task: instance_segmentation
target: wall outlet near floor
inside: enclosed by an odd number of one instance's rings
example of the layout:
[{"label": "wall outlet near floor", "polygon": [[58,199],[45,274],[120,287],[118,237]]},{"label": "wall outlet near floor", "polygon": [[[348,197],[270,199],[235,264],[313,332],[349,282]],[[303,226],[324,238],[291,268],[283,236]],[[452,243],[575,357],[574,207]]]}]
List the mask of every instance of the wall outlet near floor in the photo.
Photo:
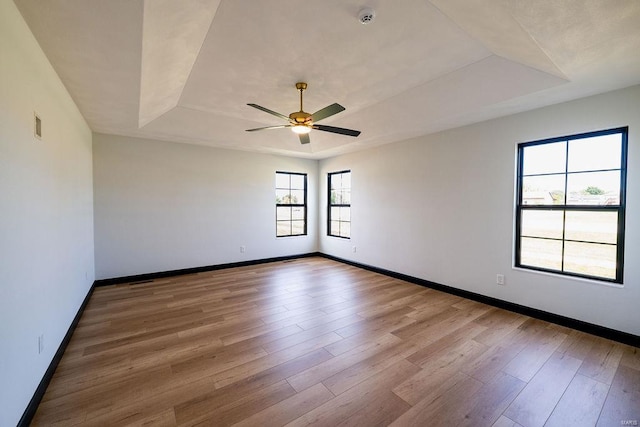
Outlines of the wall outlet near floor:
[{"label": "wall outlet near floor", "polygon": [[357,247],[355,246],[352,247],[352,252],[355,253],[357,252]]},{"label": "wall outlet near floor", "polygon": [[502,274],[497,274],[496,277],[496,283],[499,285],[505,285],[505,276]]},{"label": "wall outlet near floor", "polygon": [[38,337],[38,354],[41,354],[44,350],[44,334],[40,334]]},{"label": "wall outlet near floor", "polygon": [[243,245],[244,246],[240,246],[240,253],[245,253],[246,249],[247,248]]}]

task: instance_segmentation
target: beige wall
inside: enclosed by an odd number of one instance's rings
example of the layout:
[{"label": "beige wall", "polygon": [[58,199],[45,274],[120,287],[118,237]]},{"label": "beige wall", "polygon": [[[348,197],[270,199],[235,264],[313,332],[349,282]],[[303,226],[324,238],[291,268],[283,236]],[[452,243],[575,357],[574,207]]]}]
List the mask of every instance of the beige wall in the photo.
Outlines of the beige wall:
[{"label": "beige wall", "polygon": [[[321,252],[577,319],[634,334],[640,335],[640,262],[640,107],[640,86],[553,106],[326,160],[320,162],[320,194],[326,194],[326,173],[346,169],[352,169],[352,240],[327,237],[321,230],[319,246]],[[516,143],[629,125],[629,133],[625,276],[623,287],[513,269],[514,192]],[[320,201],[320,225],[326,222],[326,195]],[[497,273],[506,275],[506,286],[495,285]]]},{"label": "beige wall", "polygon": [[[317,251],[317,161],[176,143],[94,134],[95,239],[96,275],[100,279],[308,253]],[[308,235],[276,238],[275,221],[275,171],[308,173]],[[241,254],[239,246],[244,246],[246,251]]]},{"label": "beige wall", "polygon": [[[35,40],[12,1],[2,0],[0,4],[0,351],[0,426],[11,426],[18,422],[94,280],[92,166],[92,136],[89,128]],[[33,120],[34,110],[42,117],[43,138],[39,141],[33,135]],[[37,338],[44,335],[44,350],[39,355]]]}]

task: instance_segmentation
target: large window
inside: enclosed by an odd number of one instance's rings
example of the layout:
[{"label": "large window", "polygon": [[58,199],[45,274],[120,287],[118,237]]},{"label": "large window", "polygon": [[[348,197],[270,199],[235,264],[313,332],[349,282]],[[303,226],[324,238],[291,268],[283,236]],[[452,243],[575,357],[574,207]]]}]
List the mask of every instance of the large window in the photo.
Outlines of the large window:
[{"label": "large window", "polygon": [[328,180],[329,195],[328,206],[328,235],[337,237],[350,238],[351,232],[351,171],[340,171],[342,172],[328,173]]},{"label": "large window", "polygon": [[628,128],[620,128],[603,131],[519,144],[518,149],[518,165],[516,217],[515,266],[531,269],[602,280],[622,284],[623,276],[626,175],[627,140]]},{"label": "large window", "polygon": [[276,237],[307,235],[307,175],[303,173],[276,172]]}]

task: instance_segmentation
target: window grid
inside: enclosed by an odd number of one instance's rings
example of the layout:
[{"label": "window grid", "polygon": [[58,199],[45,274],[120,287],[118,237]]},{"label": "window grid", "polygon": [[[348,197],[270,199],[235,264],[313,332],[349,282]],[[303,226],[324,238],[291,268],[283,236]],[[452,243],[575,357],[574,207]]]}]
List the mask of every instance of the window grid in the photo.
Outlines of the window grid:
[{"label": "window grid", "polygon": [[343,171],[328,173],[328,208],[327,233],[329,236],[349,239],[351,235],[351,170]]},{"label": "window grid", "polygon": [[[623,284],[625,199],[626,191],[626,168],[628,128],[621,128],[519,144],[518,149],[518,162],[516,220],[515,266],[529,269],[600,280]],[[590,138],[604,137],[614,135],[619,136],[619,168],[608,167],[602,168],[592,167],[581,170],[571,170],[570,161],[579,156],[572,154],[571,148]],[[525,173],[526,148],[559,143],[564,145],[564,170],[551,173]],[[569,187],[570,177],[582,176],[587,177],[608,172],[612,172],[619,175],[616,197],[610,197],[596,186],[587,187],[584,198],[575,198],[576,192]],[[562,199],[550,192],[550,197],[543,201],[525,200],[525,182],[527,178],[561,176],[564,180]],[[527,217],[549,217],[556,212],[561,214],[560,236],[545,236],[529,224],[530,230],[524,230]],[[554,242],[560,243],[559,267],[543,261],[527,259],[526,254],[536,253],[532,249],[533,245],[544,246],[547,241],[547,252]],[[609,216],[609,242],[606,238],[607,221],[601,220]],[[590,193],[600,197],[598,202],[589,201]],[[571,230],[582,226],[582,231]],[[582,232],[582,238],[575,237]],[[592,266],[586,260],[593,260]],[[542,258],[550,253],[542,253]],[[582,222],[578,219],[582,216]]]},{"label": "window grid", "polygon": [[276,196],[276,237],[280,237],[299,236],[307,234],[307,174],[303,173],[284,172],[276,171],[276,184],[275,188]]}]

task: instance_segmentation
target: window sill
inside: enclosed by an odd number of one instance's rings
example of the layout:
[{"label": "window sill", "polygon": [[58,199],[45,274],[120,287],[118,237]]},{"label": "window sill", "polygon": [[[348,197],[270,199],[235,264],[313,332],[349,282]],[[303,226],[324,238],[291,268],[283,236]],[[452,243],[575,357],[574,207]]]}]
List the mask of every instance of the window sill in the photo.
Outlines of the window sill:
[{"label": "window sill", "polygon": [[512,266],[512,270],[526,273],[533,274],[548,276],[556,278],[569,280],[576,281],[610,287],[617,289],[624,289],[624,284],[613,283],[599,280],[573,276],[543,271],[534,270],[520,267]]}]

